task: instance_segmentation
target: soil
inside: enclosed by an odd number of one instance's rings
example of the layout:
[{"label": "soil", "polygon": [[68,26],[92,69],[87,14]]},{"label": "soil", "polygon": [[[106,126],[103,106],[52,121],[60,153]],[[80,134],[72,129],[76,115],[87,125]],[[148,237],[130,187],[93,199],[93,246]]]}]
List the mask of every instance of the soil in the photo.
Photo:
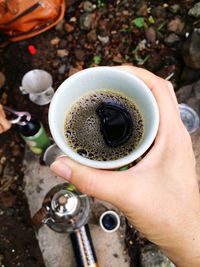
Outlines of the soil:
[{"label": "soil", "polygon": [[[66,12],[63,22],[47,32],[30,39],[15,43],[11,43],[5,47],[0,49],[0,70],[6,77],[6,83],[0,90],[0,103],[20,111],[24,110],[28,111],[35,117],[40,119],[49,133],[47,120],[48,106],[37,106],[30,102],[27,95],[22,95],[19,89],[23,75],[31,69],[43,69],[52,74],[55,88],[65,79],[75,72],[88,67],[100,65],[110,65],[132,64],[145,68],[164,78],[173,75],[171,81],[177,90],[182,83],[181,77],[184,67],[184,63],[181,51],[187,32],[191,32],[194,27],[198,27],[199,21],[192,17],[188,16],[188,11],[197,1],[185,0],[184,5],[180,3],[174,5],[174,1],[139,1],[127,0],[117,1],[109,0],[85,1],[68,0]],[[11,130],[1,135],[0,142],[0,267],[25,266],[29,267],[34,266],[40,267],[45,266],[35,236],[24,191],[22,164],[25,146],[17,131],[17,127],[13,126]],[[127,228],[126,244],[131,258],[131,266],[140,267],[138,251],[146,242],[138,242],[133,229]],[[32,55],[29,51],[29,45],[33,45],[36,49],[36,54]],[[130,239],[136,243],[135,250],[130,249]],[[1,40],[6,39],[2,33]]]}]

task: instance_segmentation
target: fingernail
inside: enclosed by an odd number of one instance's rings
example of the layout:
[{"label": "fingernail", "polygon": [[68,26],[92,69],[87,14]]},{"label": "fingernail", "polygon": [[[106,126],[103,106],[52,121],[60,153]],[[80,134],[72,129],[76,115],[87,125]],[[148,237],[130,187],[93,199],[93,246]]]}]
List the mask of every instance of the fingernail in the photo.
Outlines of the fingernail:
[{"label": "fingernail", "polygon": [[70,167],[61,161],[58,160],[56,161],[55,162],[51,164],[50,168],[55,174],[64,178],[68,180],[69,181],[70,181],[72,173],[72,171]]}]

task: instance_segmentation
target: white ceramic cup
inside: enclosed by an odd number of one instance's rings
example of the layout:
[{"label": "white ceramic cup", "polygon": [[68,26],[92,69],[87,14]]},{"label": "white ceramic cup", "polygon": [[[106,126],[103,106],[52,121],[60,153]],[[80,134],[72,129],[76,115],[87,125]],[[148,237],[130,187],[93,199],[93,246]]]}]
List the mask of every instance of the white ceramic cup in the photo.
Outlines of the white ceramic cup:
[{"label": "white ceramic cup", "polygon": [[47,72],[43,70],[39,69],[35,69],[28,72],[23,76],[22,80],[22,84],[20,87],[20,91],[24,94],[29,94],[29,99],[34,103],[38,105],[45,105],[49,103],[50,103],[54,93],[54,89],[52,88],[53,80],[51,75]]},{"label": "white ceramic cup", "polygon": [[[51,133],[55,142],[64,153],[72,159],[84,165],[101,169],[115,169],[129,164],[144,154],[154,141],[157,133],[159,122],[159,113],[156,101],[151,91],[142,80],[126,71],[111,67],[95,67],[93,68],[89,68],[79,72],[71,76],[62,83],[55,93],[52,99],[49,110],[49,124]],[[64,133],[64,124],[67,112],[71,105],[84,94],[101,89],[107,89],[120,92],[132,99],[142,114],[144,125],[144,133],[138,145],[131,153],[124,157],[116,160],[102,161],[92,160],[83,157],[77,153],[67,144]]]}]

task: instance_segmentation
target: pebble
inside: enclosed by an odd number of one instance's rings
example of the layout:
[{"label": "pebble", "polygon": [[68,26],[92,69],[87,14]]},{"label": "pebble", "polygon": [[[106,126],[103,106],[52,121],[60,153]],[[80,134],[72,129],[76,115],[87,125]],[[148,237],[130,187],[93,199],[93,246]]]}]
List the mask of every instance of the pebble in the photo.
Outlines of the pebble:
[{"label": "pebble", "polygon": [[93,18],[93,14],[89,13],[85,13],[80,16],[79,24],[81,29],[84,30],[90,30],[92,25]]},{"label": "pebble", "polygon": [[102,36],[98,35],[98,37],[99,41],[103,44],[107,44],[109,41],[109,36]]},{"label": "pebble", "polygon": [[85,12],[92,12],[94,9],[94,5],[89,1],[85,1],[83,4],[83,8]]},{"label": "pebble", "polygon": [[16,195],[14,195],[8,192],[2,192],[0,198],[1,206],[2,204],[4,208],[10,208],[14,206],[16,202]]},{"label": "pebble", "polygon": [[164,40],[164,43],[168,45],[173,45],[175,43],[179,42],[180,40],[179,36],[177,34],[173,33],[169,34]]},{"label": "pebble", "polygon": [[57,37],[53,39],[49,42],[53,45],[58,45],[60,41],[60,38]]},{"label": "pebble", "polygon": [[187,39],[183,45],[183,55],[184,61],[186,65],[187,66],[193,69],[200,70],[200,48],[199,50],[200,44],[200,29],[195,29],[193,32]]},{"label": "pebble", "polygon": [[167,17],[167,13],[165,8],[161,6],[158,6],[152,9],[152,16],[158,18],[166,18]]},{"label": "pebble", "polygon": [[1,72],[0,73],[0,89],[4,86],[6,79],[5,75]]},{"label": "pebble", "polygon": [[189,85],[184,86],[177,90],[176,93],[177,98],[179,103],[183,103],[186,102],[187,99],[190,98],[190,97],[192,93],[193,88],[193,84],[189,84]]},{"label": "pebble", "polygon": [[196,18],[199,18],[200,16],[200,2],[196,3],[189,11],[188,13],[191,17],[192,16]]},{"label": "pebble", "polygon": [[88,41],[93,42],[94,42],[98,39],[97,38],[96,30],[91,30],[87,35],[87,37]]},{"label": "pebble", "polygon": [[175,14],[178,13],[179,9],[180,11],[180,5],[178,4],[174,4],[170,6],[169,9],[171,12]]},{"label": "pebble", "polygon": [[178,17],[177,17],[173,19],[168,23],[167,27],[169,31],[174,32],[178,34],[182,33],[183,29],[184,29],[185,23],[181,21],[182,20]]},{"label": "pebble", "polygon": [[155,43],[156,39],[156,32],[154,28],[155,27],[150,27],[145,30],[145,35],[148,41],[148,42],[153,43]]},{"label": "pebble", "polygon": [[71,22],[75,23],[77,20],[77,18],[75,17],[71,17],[69,21],[70,22]]},{"label": "pebble", "polygon": [[117,63],[122,63],[124,61],[122,55],[119,53],[113,57],[113,61]]},{"label": "pebble", "polygon": [[75,55],[76,59],[81,61],[84,60],[85,56],[85,54],[84,50],[80,49],[76,49],[74,53],[75,53]]},{"label": "pebble", "polygon": [[59,59],[55,59],[52,63],[52,67],[55,69],[57,69],[58,68],[60,64],[60,60]]},{"label": "pebble", "polygon": [[68,50],[64,49],[60,49],[58,50],[57,51],[57,55],[61,58],[62,58],[69,55],[69,54]]},{"label": "pebble", "polygon": [[135,7],[136,11],[136,15],[139,16],[146,16],[148,13],[148,7],[146,3],[147,2],[143,0],[139,0],[141,1],[138,1]]},{"label": "pebble", "polygon": [[64,26],[64,30],[68,33],[70,33],[74,31],[74,25],[68,24],[70,23],[65,23]]},{"label": "pebble", "polygon": [[175,267],[175,266],[159,249],[159,248],[154,245],[153,245],[149,244],[151,245],[146,245],[145,247],[141,249],[141,267],[145,267],[149,266],[158,267],[162,266],[169,267]]},{"label": "pebble", "polygon": [[68,75],[70,76],[78,72],[79,71],[81,71],[77,68],[73,68],[73,67],[69,69],[69,74]]},{"label": "pebble", "polygon": [[200,100],[200,80],[198,81],[194,84],[194,89],[193,87],[195,95],[198,100]]},{"label": "pebble", "polygon": [[63,26],[65,22],[65,20],[61,20],[55,27],[55,30],[60,32],[63,31]]},{"label": "pebble", "polygon": [[60,74],[64,74],[66,70],[66,65],[64,64],[60,66],[58,70],[59,75]]}]

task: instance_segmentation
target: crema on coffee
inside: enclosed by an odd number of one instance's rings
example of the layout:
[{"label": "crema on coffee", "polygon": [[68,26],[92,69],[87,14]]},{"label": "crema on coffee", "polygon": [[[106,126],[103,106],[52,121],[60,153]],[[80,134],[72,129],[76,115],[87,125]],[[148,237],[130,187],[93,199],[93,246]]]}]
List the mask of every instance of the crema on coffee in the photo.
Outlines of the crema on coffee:
[{"label": "crema on coffee", "polygon": [[133,100],[119,92],[114,91],[107,89],[100,90],[85,94],[74,102],[68,110],[66,116],[64,127],[66,141],[71,148],[77,153],[84,157],[94,160],[103,161],[116,160],[124,157],[132,152],[139,144],[144,132],[144,125],[142,116],[139,110]]}]

